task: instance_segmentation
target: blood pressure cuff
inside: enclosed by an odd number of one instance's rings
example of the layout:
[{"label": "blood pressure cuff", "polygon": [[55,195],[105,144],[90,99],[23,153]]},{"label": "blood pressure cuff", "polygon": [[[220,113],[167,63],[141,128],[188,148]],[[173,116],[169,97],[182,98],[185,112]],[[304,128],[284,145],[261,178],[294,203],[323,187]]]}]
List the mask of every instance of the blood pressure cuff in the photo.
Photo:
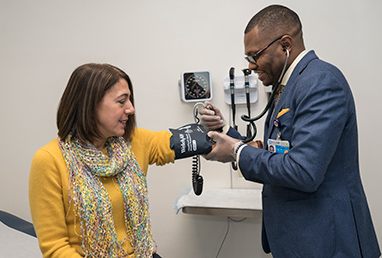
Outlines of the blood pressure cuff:
[{"label": "blood pressure cuff", "polygon": [[181,127],[177,129],[169,129],[173,135],[171,136],[170,141],[170,148],[175,151],[175,159],[180,159],[190,157],[196,155],[201,155],[209,153],[212,149],[212,145],[205,129],[200,125],[195,123],[193,124],[189,124]]}]

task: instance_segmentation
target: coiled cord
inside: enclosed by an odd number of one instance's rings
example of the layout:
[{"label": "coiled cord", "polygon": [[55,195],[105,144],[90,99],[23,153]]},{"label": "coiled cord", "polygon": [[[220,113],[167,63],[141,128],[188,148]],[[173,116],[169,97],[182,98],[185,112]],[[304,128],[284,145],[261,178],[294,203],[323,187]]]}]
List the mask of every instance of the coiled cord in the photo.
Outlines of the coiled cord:
[{"label": "coiled cord", "polygon": [[203,189],[203,178],[200,174],[200,167],[201,169],[200,161],[200,157],[201,156],[197,155],[193,157],[192,162],[192,183],[194,192],[196,195],[200,195],[202,193]]},{"label": "coiled cord", "polygon": [[[200,159],[200,155],[197,155],[192,157],[192,184],[195,195],[199,195],[202,193],[203,189],[203,178],[200,174],[201,166]],[[198,117],[198,106],[201,105],[205,108],[206,108],[205,104],[201,102],[199,102],[194,105],[193,112],[195,122],[199,124],[200,120]]]}]

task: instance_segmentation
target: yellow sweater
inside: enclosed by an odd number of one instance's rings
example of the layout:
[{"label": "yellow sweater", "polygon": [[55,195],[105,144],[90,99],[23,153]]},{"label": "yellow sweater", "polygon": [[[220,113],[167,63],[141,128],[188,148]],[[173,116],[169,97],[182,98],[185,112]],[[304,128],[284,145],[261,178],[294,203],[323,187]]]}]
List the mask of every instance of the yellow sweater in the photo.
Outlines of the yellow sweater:
[{"label": "yellow sweater", "polygon": [[[80,225],[78,221],[78,217],[74,216],[73,207],[69,207],[68,179],[68,174],[65,161],[58,144],[58,139],[54,139],[36,152],[33,158],[31,166],[29,182],[29,196],[32,218],[42,253],[44,258],[75,258],[84,257],[80,248],[81,244],[79,240]],[[154,164],[159,165],[163,165],[170,162],[174,162],[175,156],[174,152],[169,146],[169,140],[172,133],[165,131],[155,132],[139,128],[134,131],[131,141],[132,149],[145,175],[147,174],[148,165]],[[113,210],[114,221],[119,240],[123,240],[126,234],[123,211],[124,211],[122,194],[111,178],[102,178],[103,183],[111,198]],[[123,247],[129,254],[133,254],[133,249],[129,241],[123,242]]]}]

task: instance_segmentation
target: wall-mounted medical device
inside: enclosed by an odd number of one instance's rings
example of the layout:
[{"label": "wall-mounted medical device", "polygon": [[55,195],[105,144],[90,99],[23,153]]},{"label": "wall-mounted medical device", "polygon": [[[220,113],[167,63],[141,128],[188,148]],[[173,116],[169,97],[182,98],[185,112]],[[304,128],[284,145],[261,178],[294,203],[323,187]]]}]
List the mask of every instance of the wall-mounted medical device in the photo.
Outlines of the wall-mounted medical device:
[{"label": "wall-mounted medical device", "polygon": [[194,102],[210,100],[212,99],[212,86],[210,72],[208,71],[186,71],[181,74],[181,78],[178,83],[179,85],[179,91],[181,100],[185,102]]},{"label": "wall-mounted medical device", "polygon": [[[248,112],[247,116],[251,117],[251,104],[256,102],[258,99],[257,81],[257,77],[251,75],[251,70],[246,68],[241,70],[244,76],[235,76],[235,68],[231,67],[229,71],[229,77],[224,80],[224,94],[226,103],[231,106],[232,116],[231,114],[232,122],[232,127],[238,131],[238,127],[236,124],[236,104],[246,104]],[[247,138],[251,138],[256,132],[251,130],[251,125],[247,124]],[[237,170],[237,165],[234,161],[231,166],[235,170]]]},{"label": "wall-mounted medical device", "polygon": [[258,98],[258,88],[257,90],[258,81],[256,76],[248,75],[247,78],[249,83],[246,87],[246,76],[235,76],[233,80],[233,89],[232,88],[231,78],[224,78],[224,94],[225,102],[230,105],[232,104],[232,100],[231,96],[232,90],[234,91],[234,104],[247,104],[246,93],[249,92],[249,103],[253,103],[257,102]]}]

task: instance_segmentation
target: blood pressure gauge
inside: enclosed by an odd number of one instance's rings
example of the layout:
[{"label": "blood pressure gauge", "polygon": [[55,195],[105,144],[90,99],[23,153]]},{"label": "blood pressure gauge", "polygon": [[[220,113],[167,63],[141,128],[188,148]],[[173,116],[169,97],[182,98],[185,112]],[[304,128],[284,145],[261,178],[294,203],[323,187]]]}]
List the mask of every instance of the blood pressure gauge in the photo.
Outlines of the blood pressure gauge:
[{"label": "blood pressure gauge", "polygon": [[209,71],[189,71],[187,72],[183,72],[181,76],[181,80],[179,81],[179,85],[180,95],[181,99],[186,102],[192,102],[208,100],[212,99],[212,87],[210,75]]}]

